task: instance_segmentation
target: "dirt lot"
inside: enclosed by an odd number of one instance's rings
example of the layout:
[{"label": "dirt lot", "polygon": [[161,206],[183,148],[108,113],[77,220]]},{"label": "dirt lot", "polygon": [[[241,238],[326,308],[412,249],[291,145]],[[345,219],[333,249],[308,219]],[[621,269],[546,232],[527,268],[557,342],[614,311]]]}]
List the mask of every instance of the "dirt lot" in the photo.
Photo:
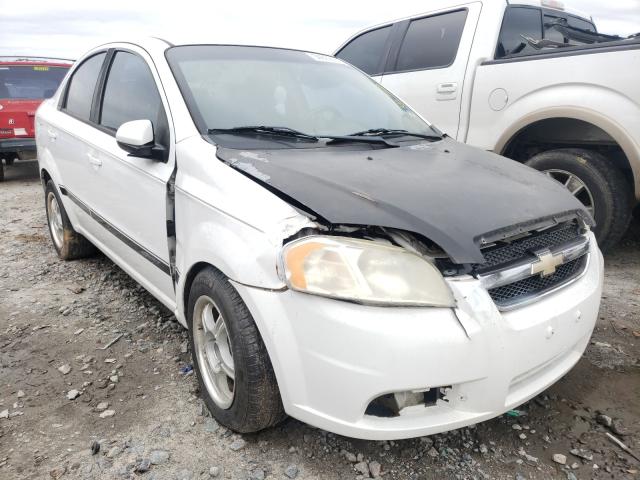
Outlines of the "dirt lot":
[{"label": "dirt lot", "polygon": [[640,222],[637,218],[625,241],[607,256],[605,290],[599,322],[588,352],[575,369],[545,393],[519,408],[519,416],[507,416],[446,434],[398,442],[357,441],[321,431],[291,419],[276,428],[256,435],[237,435],[217,425],[202,407],[194,377],[183,369],[190,364],[185,332],[162,306],[105,257],[66,263],[56,257],[46,228],[42,194],[35,163],[19,163],[7,169],[7,180],[0,188],[0,479],[55,478],[239,479],[288,478],[353,479],[381,475],[388,479],[475,478],[617,478],[640,478],[640,464],[608,439],[604,432],[611,432],[640,456]]}]

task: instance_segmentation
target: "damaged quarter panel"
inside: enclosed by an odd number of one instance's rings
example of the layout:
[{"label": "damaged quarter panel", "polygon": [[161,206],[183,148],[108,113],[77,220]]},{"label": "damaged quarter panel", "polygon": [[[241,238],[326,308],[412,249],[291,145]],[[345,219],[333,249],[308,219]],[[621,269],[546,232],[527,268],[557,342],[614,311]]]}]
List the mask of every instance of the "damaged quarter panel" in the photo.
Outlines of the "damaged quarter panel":
[{"label": "damaged quarter panel", "polygon": [[265,189],[256,189],[255,183],[223,163],[215,160],[216,148],[198,135],[178,143],[177,150],[180,165],[176,179],[176,207],[177,263],[181,285],[192,266],[199,262],[209,263],[220,270],[233,281],[255,287],[275,290],[284,288],[284,284],[277,274],[277,259],[283,240],[303,228],[313,225],[311,221]]},{"label": "damaged quarter panel", "polygon": [[243,152],[235,149],[218,148],[218,157],[251,178],[285,194],[333,224],[391,227],[420,234],[436,243],[457,263],[482,263],[481,244],[514,235],[534,224],[542,225],[580,216],[589,225],[592,220],[580,202],[566,193],[562,185],[527,167],[490,153],[475,149],[446,138],[440,142],[383,149],[287,149]]}]

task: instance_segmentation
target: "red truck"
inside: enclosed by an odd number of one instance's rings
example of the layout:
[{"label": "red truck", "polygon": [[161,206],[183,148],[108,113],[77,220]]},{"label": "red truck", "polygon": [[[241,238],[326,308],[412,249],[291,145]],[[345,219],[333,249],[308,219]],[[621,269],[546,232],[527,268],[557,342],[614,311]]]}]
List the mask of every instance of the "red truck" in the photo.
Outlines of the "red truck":
[{"label": "red truck", "polygon": [[3,160],[6,165],[11,165],[17,157],[21,160],[35,158],[36,152],[34,125],[35,112],[42,101],[54,95],[60,83],[73,63],[71,60],[35,57],[0,57],[0,181],[4,180],[4,169]]}]

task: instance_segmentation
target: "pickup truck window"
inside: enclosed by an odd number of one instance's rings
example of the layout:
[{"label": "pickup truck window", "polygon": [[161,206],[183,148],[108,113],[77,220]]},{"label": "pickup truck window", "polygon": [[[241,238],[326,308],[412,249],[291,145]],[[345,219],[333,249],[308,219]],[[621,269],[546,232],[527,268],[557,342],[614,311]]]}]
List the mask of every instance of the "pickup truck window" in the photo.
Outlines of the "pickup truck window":
[{"label": "pickup truck window", "polygon": [[595,33],[596,31],[593,24],[579,18],[571,16],[564,17],[546,14],[544,16],[544,38],[547,39],[562,43],[570,43],[574,45],[581,44],[585,44],[574,39],[569,39],[553,26],[556,23],[560,21],[566,21],[569,27],[577,28],[583,30]]},{"label": "pickup truck window", "polygon": [[506,9],[496,53],[496,58],[500,58],[511,55],[531,53],[536,51],[533,47],[527,43],[523,36],[526,36],[538,40],[543,38],[542,25],[542,14],[541,9],[525,7],[510,7]]},{"label": "pickup truck window", "polygon": [[75,71],[69,82],[67,89],[64,110],[74,116],[85,121],[89,121],[95,88],[104,60],[106,56],[106,52],[102,52],[91,57],[81,64]]},{"label": "pickup truck window", "polygon": [[158,136],[160,130],[164,133],[166,122],[166,117],[160,96],[158,92],[154,78],[145,61],[137,55],[123,51],[118,51],[115,55],[106,81],[99,124],[115,132],[123,123],[134,120],[146,119],[151,121],[154,126],[154,131]]},{"label": "pickup truck window", "polygon": [[384,67],[383,60],[385,53],[385,46],[389,38],[391,31],[391,26],[381,28],[367,32],[357,37],[344,47],[336,56],[341,59],[355,66],[370,75],[381,74]]},{"label": "pickup truck window", "polygon": [[427,17],[411,21],[399,52],[396,66],[393,71],[401,71],[440,68],[448,67],[454,62],[458,49],[467,16],[467,10],[459,10],[453,12]]}]

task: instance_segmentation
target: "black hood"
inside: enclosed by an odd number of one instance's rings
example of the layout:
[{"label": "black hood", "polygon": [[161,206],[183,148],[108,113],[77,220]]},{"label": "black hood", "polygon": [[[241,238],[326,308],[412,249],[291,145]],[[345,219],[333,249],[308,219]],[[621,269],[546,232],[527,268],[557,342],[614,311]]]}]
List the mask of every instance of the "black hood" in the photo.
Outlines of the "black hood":
[{"label": "black hood", "polygon": [[218,147],[217,154],[220,159],[269,188],[283,194],[332,224],[377,226],[399,229],[420,234],[436,243],[457,263],[484,263],[480,248],[485,243],[492,242],[531,229],[578,217],[591,226],[594,222],[582,205],[559,183],[532,169],[516,162],[448,139],[433,143],[422,143],[396,148],[373,148],[345,145],[333,147],[296,149],[243,150]]}]

